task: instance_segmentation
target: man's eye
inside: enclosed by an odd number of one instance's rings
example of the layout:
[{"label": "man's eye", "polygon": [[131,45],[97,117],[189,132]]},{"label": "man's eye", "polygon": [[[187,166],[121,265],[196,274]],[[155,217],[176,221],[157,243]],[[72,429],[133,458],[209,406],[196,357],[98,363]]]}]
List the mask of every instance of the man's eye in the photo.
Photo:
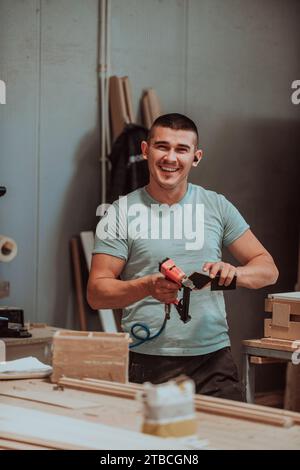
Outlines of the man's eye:
[{"label": "man's eye", "polygon": [[181,148],[182,149],[178,149],[177,152],[181,154],[183,154],[187,152],[187,149]]},{"label": "man's eye", "polygon": [[166,150],[166,147],[164,146],[158,146],[158,149],[161,150]]}]

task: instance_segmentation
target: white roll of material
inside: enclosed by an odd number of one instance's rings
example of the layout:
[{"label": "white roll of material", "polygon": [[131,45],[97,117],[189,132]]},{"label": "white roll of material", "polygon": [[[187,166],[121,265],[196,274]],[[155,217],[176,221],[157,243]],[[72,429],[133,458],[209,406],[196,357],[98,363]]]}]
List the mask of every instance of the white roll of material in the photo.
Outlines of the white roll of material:
[{"label": "white roll of material", "polygon": [[3,235],[0,235],[0,262],[9,262],[13,260],[16,256],[18,251],[16,242],[12,239]]}]

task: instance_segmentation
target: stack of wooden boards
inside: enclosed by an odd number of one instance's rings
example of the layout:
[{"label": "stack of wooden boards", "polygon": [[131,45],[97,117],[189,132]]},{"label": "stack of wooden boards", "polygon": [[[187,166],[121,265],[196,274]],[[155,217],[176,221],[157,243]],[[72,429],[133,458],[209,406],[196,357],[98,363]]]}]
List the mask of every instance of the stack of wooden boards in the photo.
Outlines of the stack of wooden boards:
[{"label": "stack of wooden boards", "polygon": [[[284,427],[290,427],[294,425],[300,425],[300,414],[287,411],[257,405],[253,405],[240,402],[200,395],[194,395],[194,402],[196,411],[200,411],[211,414],[244,420]],[[135,399],[138,393],[143,393],[143,386],[138,384],[128,383],[127,384],[113,383],[92,379],[87,379],[81,380],[64,377],[59,380],[58,384],[63,387],[70,387],[78,390],[106,394],[113,396],[130,399]]]},{"label": "stack of wooden boards", "polygon": [[[300,350],[300,291],[295,292],[289,292],[269,295],[265,302],[265,311],[272,313],[272,319],[265,319],[265,337],[262,341],[267,341],[273,344],[277,341],[277,347],[280,347],[280,342],[286,341],[286,343],[290,342],[291,348],[295,350]],[[287,367],[286,384],[284,403],[284,408],[289,410],[300,411],[300,367],[299,362],[294,364],[289,363]],[[295,355],[296,361],[299,361],[300,355]]]},{"label": "stack of wooden boards", "polygon": [[[269,294],[265,301],[265,311],[272,314],[272,317],[264,320],[264,337],[259,340],[246,340],[242,342],[246,346],[275,350],[294,352],[297,358],[297,352],[300,348],[300,291],[292,292]],[[287,363],[287,379],[283,405],[285,409],[296,411],[300,411],[300,401],[299,397],[300,385],[300,366],[292,363]],[[274,357],[265,357],[251,356],[250,361],[253,364],[268,364],[286,362],[286,360],[281,360],[274,355]]]},{"label": "stack of wooden boards", "polygon": [[[60,385],[56,386],[46,381],[37,380],[8,381],[1,384],[0,393],[1,398],[0,411],[0,448],[47,448],[70,449],[74,448],[105,449],[183,449],[189,447],[189,443],[185,440],[153,441],[153,436],[144,435],[140,431],[142,423],[141,404],[135,397],[143,387],[136,384],[120,384],[88,379],[82,380],[60,379]],[[220,399],[198,395],[194,397],[196,412],[198,438],[208,440],[209,448],[226,449],[299,449],[300,435],[299,414]]]},{"label": "stack of wooden boards", "polygon": [[265,323],[264,336],[266,337],[290,340],[300,340],[300,292],[287,292],[289,293],[271,294],[268,297],[265,301],[265,311],[272,313],[272,319],[265,319]]}]

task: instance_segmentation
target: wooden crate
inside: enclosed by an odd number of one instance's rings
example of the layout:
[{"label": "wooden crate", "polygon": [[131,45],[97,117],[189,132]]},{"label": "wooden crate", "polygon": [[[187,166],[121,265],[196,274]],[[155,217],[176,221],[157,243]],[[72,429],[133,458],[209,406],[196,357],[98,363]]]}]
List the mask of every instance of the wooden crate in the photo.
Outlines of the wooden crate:
[{"label": "wooden crate", "polygon": [[290,340],[295,340],[300,339],[300,293],[294,292],[293,293],[279,294],[275,294],[269,295],[267,299],[265,299],[265,311],[272,313],[272,319],[265,319],[264,326],[264,336],[269,337]]},{"label": "wooden crate", "polygon": [[81,332],[83,331],[59,331],[54,335],[53,342],[53,373],[51,377],[51,382],[57,382],[61,377],[66,376],[74,378],[91,378],[123,383],[128,382],[128,366],[129,350],[128,346],[130,341],[129,335],[125,333]]}]

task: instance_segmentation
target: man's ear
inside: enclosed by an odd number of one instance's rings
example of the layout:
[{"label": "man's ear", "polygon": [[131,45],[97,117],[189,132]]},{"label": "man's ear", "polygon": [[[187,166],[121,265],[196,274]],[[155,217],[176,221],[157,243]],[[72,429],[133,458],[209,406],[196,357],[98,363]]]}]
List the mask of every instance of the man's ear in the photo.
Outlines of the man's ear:
[{"label": "man's ear", "polygon": [[194,155],[194,159],[192,165],[192,166],[196,167],[199,163],[201,160],[203,156],[203,154],[202,150],[197,150]]},{"label": "man's ear", "polygon": [[141,143],[141,147],[142,155],[145,160],[147,160],[148,154],[148,143],[146,141],[142,141]]}]

